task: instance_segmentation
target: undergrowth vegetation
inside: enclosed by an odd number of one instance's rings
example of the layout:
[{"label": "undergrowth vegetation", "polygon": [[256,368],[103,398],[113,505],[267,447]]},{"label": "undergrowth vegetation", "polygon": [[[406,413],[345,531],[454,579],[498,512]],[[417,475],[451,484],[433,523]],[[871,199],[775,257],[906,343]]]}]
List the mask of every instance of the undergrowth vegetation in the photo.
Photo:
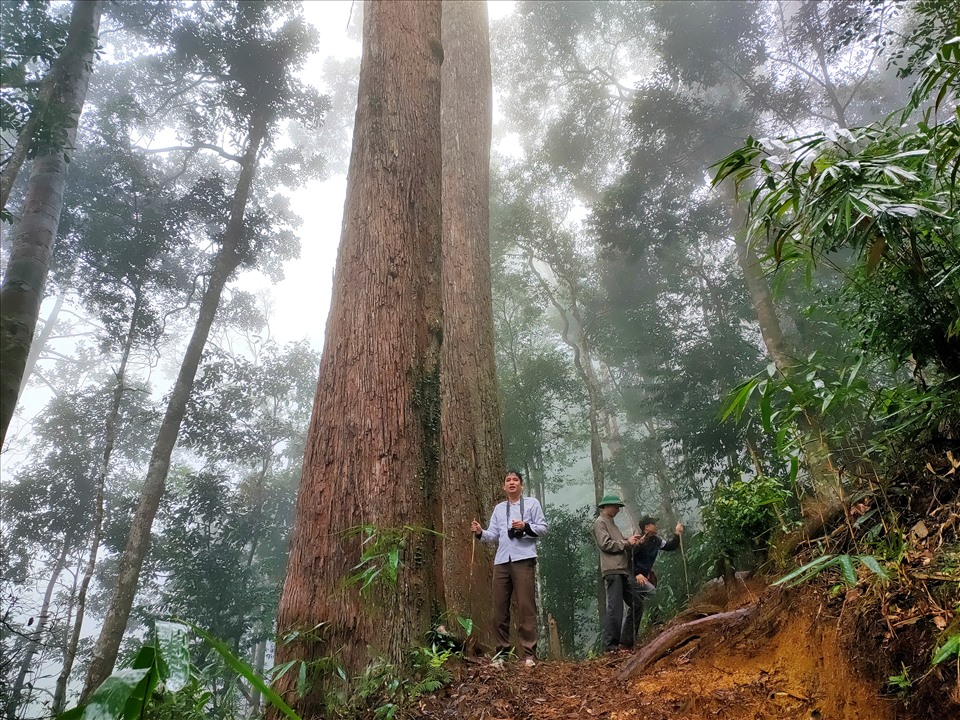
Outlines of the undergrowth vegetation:
[{"label": "undergrowth vegetation", "polygon": [[[818,132],[798,138],[753,139],[717,164],[715,183],[730,178],[749,195],[748,238],[773,276],[815,278],[814,270],[833,269],[838,282],[820,290],[844,322],[850,350],[828,359],[816,354],[768,369],[743,383],[729,396],[722,414],[755,429],[764,440],[759,450],[767,464],[783,474],[785,481],[769,491],[759,460],[749,493],[734,483],[719,487],[704,517],[722,552],[773,536],[778,524],[786,533],[793,529],[771,498],[797,496],[805,518],[795,548],[800,566],[778,581],[788,585],[817,580],[844,608],[852,607],[866,639],[886,651],[889,692],[917,700],[930,699],[960,677],[960,437],[960,230],[957,183],[960,166],[960,27],[941,27],[939,51],[919,73],[909,107],[870,127]],[[832,486],[814,486],[801,468],[811,466],[813,447],[825,448]]]}]

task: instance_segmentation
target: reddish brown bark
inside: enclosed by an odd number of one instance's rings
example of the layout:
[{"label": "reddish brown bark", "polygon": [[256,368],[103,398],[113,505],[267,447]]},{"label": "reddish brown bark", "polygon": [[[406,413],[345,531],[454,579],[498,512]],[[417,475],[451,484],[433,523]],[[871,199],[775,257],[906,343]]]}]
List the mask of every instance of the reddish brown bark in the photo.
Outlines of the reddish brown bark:
[{"label": "reddish brown bark", "polygon": [[471,519],[484,519],[495,502],[505,472],[495,366],[489,239],[489,162],[492,121],[492,95],[488,25],[486,3],[478,0],[443,3],[443,47],[441,118],[443,163],[443,289],[444,339],[441,356],[442,431],[441,466],[443,602],[449,630],[459,632],[457,617],[471,618],[482,641],[491,625],[490,591],[491,565],[485,551],[478,552],[468,528]]},{"label": "reddish brown bark", "polygon": [[[353,674],[365,665],[373,652],[398,661],[404,649],[421,642],[435,608],[434,576],[437,560],[432,536],[420,531],[407,531],[397,582],[377,581],[365,596],[345,583],[362,557],[360,540],[348,531],[368,524],[381,531],[428,525],[437,506],[440,417],[439,363],[442,326],[441,283],[440,0],[371,2],[365,7],[359,92],[342,234],[317,392],[307,442],[287,570],[278,615],[278,664],[293,659],[311,661],[333,655]],[[311,692],[296,698],[296,672],[285,675],[277,688],[303,717],[322,717],[322,678],[314,676]],[[306,632],[291,643],[282,642],[294,631]]]}]

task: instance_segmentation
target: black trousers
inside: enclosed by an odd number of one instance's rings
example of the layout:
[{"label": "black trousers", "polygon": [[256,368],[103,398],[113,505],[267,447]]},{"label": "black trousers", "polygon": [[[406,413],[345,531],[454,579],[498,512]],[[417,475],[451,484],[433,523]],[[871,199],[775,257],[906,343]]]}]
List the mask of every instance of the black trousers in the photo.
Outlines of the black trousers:
[{"label": "black trousers", "polygon": [[[606,596],[606,616],[603,641],[603,651],[615,650],[620,646],[626,648],[633,648],[635,636],[643,616],[643,594],[635,579],[627,574],[612,574],[604,577]],[[624,607],[625,603],[627,608],[626,618],[624,618]]]}]

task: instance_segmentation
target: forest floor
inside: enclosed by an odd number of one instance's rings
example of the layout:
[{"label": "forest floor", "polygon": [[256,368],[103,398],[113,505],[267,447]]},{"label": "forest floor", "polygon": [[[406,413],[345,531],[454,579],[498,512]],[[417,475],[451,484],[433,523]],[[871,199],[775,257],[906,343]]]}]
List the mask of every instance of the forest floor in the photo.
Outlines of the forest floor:
[{"label": "forest floor", "polygon": [[[688,640],[640,673],[624,678],[635,657],[632,653],[619,653],[579,662],[545,661],[530,669],[516,662],[497,669],[485,659],[467,660],[456,669],[454,681],[437,695],[424,699],[411,717],[474,720],[553,720],[583,718],[610,720],[809,720],[892,720],[926,715],[903,712],[903,704],[881,694],[883,683],[866,677],[862,669],[876,665],[876,658],[858,656],[870,654],[869,644],[856,642],[849,634],[863,631],[862,625],[816,599],[816,594],[768,588],[762,579],[739,582],[741,591],[728,600],[720,594],[722,610],[742,608],[751,615]],[[717,587],[696,599],[705,614],[717,610]],[[698,614],[695,608],[664,627],[663,633]],[[944,696],[941,710],[960,701],[956,686],[949,699]]]}]

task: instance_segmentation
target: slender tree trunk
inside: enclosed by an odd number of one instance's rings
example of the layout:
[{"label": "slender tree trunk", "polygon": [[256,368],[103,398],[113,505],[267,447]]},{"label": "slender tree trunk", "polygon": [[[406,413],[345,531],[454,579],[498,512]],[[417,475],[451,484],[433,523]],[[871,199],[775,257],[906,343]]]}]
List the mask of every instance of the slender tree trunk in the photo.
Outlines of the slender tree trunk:
[{"label": "slender tree trunk", "polygon": [[[263,676],[265,661],[267,641],[264,639],[259,641],[254,645],[253,666],[258,676]],[[255,686],[251,686],[250,691],[250,711],[248,716],[250,720],[255,720],[261,716],[261,703],[262,697],[259,688]]]},{"label": "slender tree trunk", "polygon": [[18,223],[12,237],[10,253],[0,292],[0,389],[0,447],[4,443],[19,395],[25,366],[35,331],[63,203],[67,171],[65,155],[75,142],[78,121],[84,104],[91,71],[102,6],[99,0],[75,1],[67,43],[62,57],[63,71],[54,91],[54,101],[64,108],[69,118],[66,131],[67,148],[37,157],[33,162],[25,200]]},{"label": "slender tree trunk", "polygon": [[57,296],[55,303],[44,323],[40,333],[31,344],[29,353],[26,359],[19,392],[23,393],[39,359],[40,355],[52,336],[55,325],[60,312],[64,306],[68,288],[64,288]]},{"label": "slender tree trunk", "polygon": [[54,714],[62,712],[65,705],[67,684],[72,670],[78,647],[84,618],[87,592],[94,573],[100,543],[102,539],[102,530],[104,514],[106,480],[116,439],[118,422],[122,400],[125,389],[125,375],[134,340],[142,306],[142,293],[138,290],[136,296],[116,378],[111,407],[105,423],[104,434],[104,447],[95,485],[96,489],[95,512],[93,527],[91,534],[89,554],[77,598],[77,611],[70,638],[64,653],[63,665],[56,684],[53,702]]},{"label": "slender tree trunk", "polygon": [[[55,562],[43,598],[40,611],[32,637],[28,642],[18,674],[10,690],[10,696],[5,711],[8,720],[16,720],[18,708],[21,704],[21,698],[27,675],[30,670],[41,640],[49,622],[50,605],[55,587],[60,575],[65,567],[71,539],[66,536],[60,553]],[[26,705],[29,701],[29,694],[22,704]]]},{"label": "slender tree trunk", "polygon": [[489,590],[492,574],[486,553],[475,554],[475,541],[468,529],[471,519],[483,519],[490,511],[505,471],[495,365],[489,237],[489,160],[492,119],[492,94],[487,9],[484,0],[444,1],[442,23],[444,58],[441,70],[442,191],[443,241],[442,258],[444,337],[441,353],[441,422],[442,432],[440,482],[442,505],[442,596],[449,629],[457,631],[457,616],[470,617],[481,641],[489,632],[492,611]]},{"label": "slender tree trunk", "polygon": [[623,443],[616,411],[611,407],[610,398],[620,397],[608,365],[604,362],[599,362],[597,377],[601,394],[607,401],[601,407],[598,415],[601,425],[605,430],[606,440],[611,466],[618,469],[615,479],[617,483],[621,498],[625,504],[623,512],[631,529],[636,530],[640,514],[637,504],[638,488],[628,471],[617,464],[623,453]]},{"label": "slender tree trunk", "polygon": [[208,336],[216,314],[224,287],[243,259],[243,219],[256,168],[258,154],[266,133],[265,121],[258,117],[252,121],[246,150],[242,162],[229,219],[201,303],[195,328],[184,355],[151,456],[138,507],[134,515],[125,548],[119,562],[117,584],[100,633],[86,678],[80,702],[85,704],[91,693],[112,673],[139,581],[139,575],[149,547],[151,527],[164,491],[172,454]]},{"label": "slender tree trunk", "polygon": [[[583,337],[582,325],[577,318],[576,301],[571,304],[574,310],[569,310],[560,302],[555,293],[544,277],[537,269],[532,254],[528,253],[528,266],[537,279],[549,300],[559,314],[562,322],[561,336],[564,342],[572,350],[574,364],[587,392],[588,398],[588,420],[590,428],[590,451],[596,502],[599,503],[603,496],[605,483],[603,461],[603,450],[600,432],[599,410],[600,406],[600,395],[593,368],[590,350]],[[571,315],[575,315],[576,328],[571,327]],[[570,283],[570,291],[575,294],[575,287]]]},{"label": "slender tree trunk", "polygon": [[[359,92],[342,234],[325,343],[297,501],[289,561],[278,614],[278,630],[282,639],[294,630],[309,631],[287,644],[278,643],[277,663],[297,658],[308,662],[336,653],[351,675],[366,665],[373,651],[399,662],[405,648],[421,643],[437,601],[433,584],[441,562],[433,535],[416,529],[436,522],[443,499],[439,492],[440,405],[440,345],[442,334],[441,245],[440,0],[370,2],[365,8]],[[345,582],[361,558],[361,538],[349,532],[361,526],[376,526],[377,533],[398,532],[404,539],[396,581],[380,580],[363,595]],[[284,675],[277,688],[303,717],[319,717],[323,711],[322,679],[303,697],[296,697],[293,673]]]},{"label": "slender tree trunk", "polygon": [[[746,219],[746,213],[733,196],[731,183],[726,183],[731,205],[731,229],[737,248],[738,260],[759,325],[762,339],[770,357],[780,374],[789,375],[795,362],[781,328],[769,289],[763,275],[759,260],[746,238],[743,230]],[[829,447],[824,438],[819,421],[810,409],[804,409],[799,422],[804,435],[803,450],[814,491],[818,499],[828,502],[834,502],[838,498],[839,482],[831,464]]]}]

